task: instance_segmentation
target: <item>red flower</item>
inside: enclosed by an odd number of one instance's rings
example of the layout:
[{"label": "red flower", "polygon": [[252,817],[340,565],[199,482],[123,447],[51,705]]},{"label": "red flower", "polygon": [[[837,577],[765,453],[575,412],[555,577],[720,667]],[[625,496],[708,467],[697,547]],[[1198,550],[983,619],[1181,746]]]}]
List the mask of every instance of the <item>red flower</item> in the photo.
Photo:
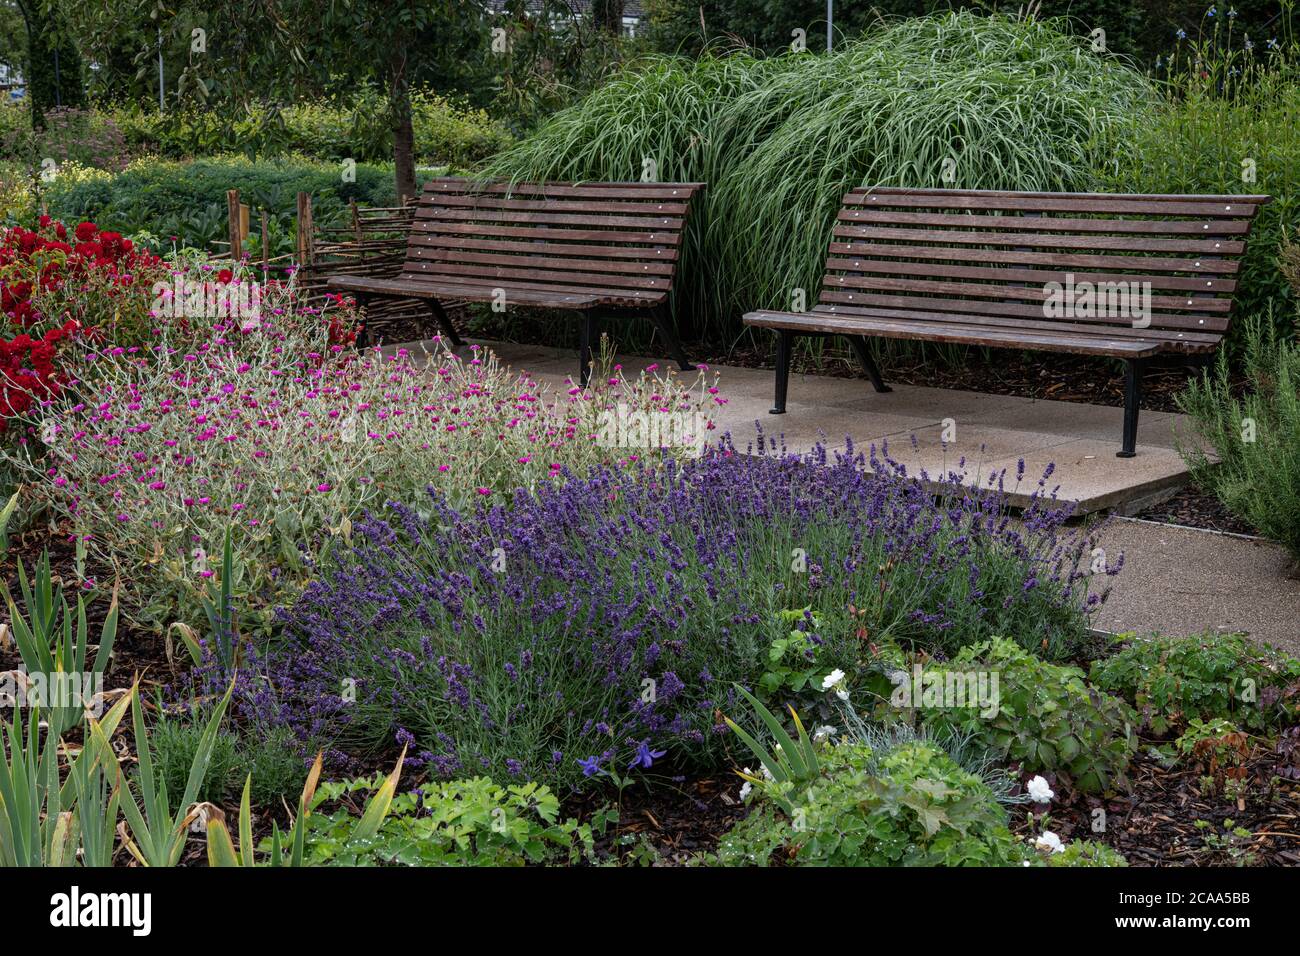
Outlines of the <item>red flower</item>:
[{"label": "red flower", "polygon": [[76,226],[75,231],[76,238],[80,241],[85,242],[90,240],[98,231],[97,225],[92,222],[81,222]]}]

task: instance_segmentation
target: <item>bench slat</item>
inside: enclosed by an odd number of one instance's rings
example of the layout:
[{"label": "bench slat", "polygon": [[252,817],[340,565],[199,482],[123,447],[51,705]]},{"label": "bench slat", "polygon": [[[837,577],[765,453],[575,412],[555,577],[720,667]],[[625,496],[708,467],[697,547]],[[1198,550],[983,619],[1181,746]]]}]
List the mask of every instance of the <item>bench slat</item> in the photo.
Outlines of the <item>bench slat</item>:
[{"label": "bench slat", "polygon": [[[823,303],[845,307],[864,306],[886,308],[912,309],[925,311],[986,314],[1028,319],[1044,318],[1042,305],[991,300],[952,299],[943,297],[860,293],[833,290],[822,293]],[[1228,327],[1228,316],[1193,313],[1167,313],[1153,308],[1152,325],[1157,328],[1221,332]],[[1130,320],[1120,317],[1097,317],[1091,321],[1103,324],[1130,325]]]},{"label": "bench slat", "polygon": [[545,254],[557,257],[587,257],[598,251],[603,258],[661,262],[675,262],[678,257],[678,249],[669,247],[595,246],[572,243],[558,243],[545,240],[515,241],[432,235],[412,236],[409,248],[410,253],[423,252],[429,249],[477,249],[495,251],[509,251],[533,254]]},{"label": "bench slat", "polygon": [[[437,211],[436,220],[440,222],[459,221],[485,223],[538,223],[592,226],[610,226],[656,230],[679,230],[685,221],[680,217],[662,216],[592,215],[576,212],[514,212],[507,210],[445,209]],[[421,217],[426,221],[436,217]]]},{"label": "bench slat", "polygon": [[430,198],[440,194],[474,194],[497,195],[502,194],[524,197],[538,195],[561,200],[568,197],[603,199],[617,199],[633,197],[637,199],[688,199],[705,187],[704,183],[652,183],[637,181],[625,182],[577,183],[559,182],[535,183],[482,182],[460,177],[444,177],[428,181],[424,196]]},{"label": "bench slat", "polygon": [[[945,233],[929,232],[926,241],[933,245],[901,245],[890,242],[832,242],[831,251],[855,254],[893,255],[919,258],[994,261],[1064,265],[1082,265],[1095,268],[1126,268],[1139,261],[1144,268],[1167,271],[1212,272],[1235,273],[1239,267],[1239,259],[1216,258],[1230,253],[1221,247],[1204,250],[1203,258],[1165,258],[1149,254],[1170,250],[1155,248],[1130,250],[1148,255],[1119,256],[1090,253],[1025,251],[1036,247],[1085,249],[1096,248],[1115,248],[1095,244],[1100,237],[1070,237],[1024,236],[1006,233]],[[919,239],[920,235],[895,236],[887,234],[899,230],[875,230],[876,235],[855,237],[865,239]],[[1015,250],[965,248],[969,245],[1017,246]],[[1242,243],[1219,243],[1234,246],[1241,252]],[[908,230],[909,233],[924,233],[924,230]],[[1059,241],[1077,239],[1077,243]]]},{"label": "bench slat", "polygon": [[999,230],[1019,230],[1032,233],[1076,233],[1098,234],[1113,233],[1147,235],[1194,235],[1198,236],[1243,235],[1249,233],[1249,220],[1103,219],[1001,215],[980,216],[964,213],[927,213],[900,211],[889,209],[872,209],[869,219],[842,208],[836,218],[842,222],[949,227],[954,229],[995,228]]},{"label": "bench slat", "polygon": [[916,310],[850,306],[823,306],[811,310],[815,314],[846,318],[861,316],[950,323],[971,326],[1036,329],[1042,331],[1063,331],[1107,337],[1118,337],[1160,342],[1182,347],[1212,347],[1222,340],[1222,334],[1216,332],[1196,331],[1178,331],[1149,328],[1140,329],[1113,319],[1111,324],[1098,324],[1092,320],[1069,320],[1029,319],[1021,317]]},{"label": "bench slat", "polygon": [[[949,282],[920,279],[894,278],[856,274],[852,275],[829,275],[825,277],[826,287],[848,289],[896,290],[906,292],[918,292],[967,297],[971,296],[1019,300],[1045,301],[1049,296],[1048,291],[1038,287],[986,284],[967,282]],[[1151,306],[1166,309],[1184,308],[1227,313],[1231,308],[1231,299],[1158,296],[1152,295]]]},{"label": "bench slat", "polygon": [[[409,250],[406,269],[420,262],[468,263],[514,267],[542,268],[553,272],[556,261],[553,257],[545,255],[529,255],[497,254],[481,252],[467,252],[462,250],[414,247]],[[563,263],[566,269],[578,272],[605,272],[625,275],[668,276],[674,272],[674,265],[671,261],[649,262],[638,262],[621,259],[599,260],[568,258]]]},{"label": "bench slat", "polygon": [[418,280],[420,274],[429,274],[453,280],[463,277],[481,277],[497,280],[498,284],[515,281],[576,283],[624,289],[643,289],[668,291],[670,280],[666,277],[645,277],[614,274],[591,274],[578,269],[567,268],[563,270],[484,266],[448,261],[422,262],[402,274]]},{"label": "bench slat", "polygon": [[756,312],[746,315],[747,324],[763,327],[808,331],[830,334],[864,334],[892,338],[1054,351],[1131,358],[1155,354],[1162,346],[1155,342],[1114,338],[1109,339],[1064,331],[1056,333],[964,326],[958,323],[947,324],[857,316],[841,318],[818,313],[793,314]]},{"label": "bench slat", "polygon": [[1256,205],[1242,201],[1172,201],[1130,200],[1122,196],[1070,198],[1047,195],[1039,196],[1008,193],[954,195],[943,191],[902,195],[887,193],[863,193],[846,195],[845,206],[860,206],[848,212],[851,218],[862,218],[873,208],[951,208],[1029,212],[1058,212],[1172,216],[1192,216],[1210,218],[1249,218],[1256,212]]},{"label": "bench slat", "polygon": [[[1083,272],[1015,268],[1011,266],[975,266],[954,264],[949,262],[918,262],[860,257],[834,257],[827,260],[827,269],[841,270],[849,274],[864,272],[873,274],[999,280],[1037,284],[1052,282],[1064,283],[1071,275],[1076,284],[1081,282],[1100,283],[1111,282],[1150,283],[1152,289],[1176,290],[1213,295],[1229,294],[1235,290],[1236,281],[1218,276],[1210,278],[1183,275]],[[1145,265],[1144,259],[1134,258],[1129,263],[1139,267]]]},{"label": "bench slat", "polygon": [[678,234],[671,231],[636,232],[623,230],[588,229],[571,229],[541,225],[527,226],[509,226],[463,222],[417,223],[413,235],[444,235],[449,236],[466,235],[501,236],[516,238],[536,238],[540,240],[583,241],[614,243],[676,244]]}]

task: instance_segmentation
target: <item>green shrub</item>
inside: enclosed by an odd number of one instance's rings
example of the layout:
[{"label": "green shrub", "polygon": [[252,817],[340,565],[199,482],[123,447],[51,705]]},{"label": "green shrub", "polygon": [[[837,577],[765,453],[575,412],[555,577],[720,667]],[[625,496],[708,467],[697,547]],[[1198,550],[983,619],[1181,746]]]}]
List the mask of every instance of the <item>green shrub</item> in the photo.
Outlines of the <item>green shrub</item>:
[{"label": "green shrub", "polygon": [[241,732],[236,760],[237,769],[235,780],[252,776],[251,795],[254,804],[260,806],[278,803],[282,797],[292,800],[302,789],[307,776],[307,769],[298,743],[291,731],[283,727],[271,727]]},{"label": "green shrub", "polygon": [[[228,152],[240,152],[261,157],[301,154],[321,162],[339,162],[349,158],[359,162],[388,163],[392,161],[392,138],[379,91],[366,86],[344,104],[303,99],[277,111],[261,104],[231,120],[230,115],[215,111],[160,112],[131,105],[108,111],[105,118],[121,130],[127,146],[134,154],[151,153],[177,160]],[[482,110],[460,107],[431,91],[417,90],[412,93],[412,115],[417,163],[469,168],[494,154],[512,142],[507,129]]]},{"label": "green shrub", "polygon": [[[167,793],[174,799],[183,794],[193,763],[201,745],[207,721],[203,715],[169,716],[159,707],[160,718],[150,729],[149,741],[156,766],[156,775],[165,784]],[[220,730],[216,735],[207,769],[197,793],[197,801],[219,802],[231,791],[238,778],[238,739],[232,731]]]},{"label": "green shrub", "polygon": [[[1233,375],[1226,354],[1221,353],[1215,372],[1192,382],[1178,397],[1179,408],[1188,416],[1196,441],[1178,444],[1194,481],[1211,492],[1230,510],[1266,536],[1278,541],[1300,563],[1300,344],[1281,341],[1273,322],[1252,316],[1245,323],[1243,367],[1251,389],[1239,398],[1233,394]],[[1214,452],[1215,461],[1206,454],[1206,446]]]},{"label": "green shrub", "polygon": [[1300,661],[1239,635],[1206,635],[1201,636],[1136,638],[1116,654],[1092,663],[1090,678],[1098,686],[1133,703],[1148,726],[1157,733],[1184,728],[1191,719],[1209,720],[1221,718],[1258,731],[1278,724],[1287,716],[1279,696],[1282,690],[1300,680]]},{"label": "green shrub", "polygon": [[960,768],[946,753],[931,744],[916,742],[903,744],[880,759],[865,745],[844,745],[827,750],[823,763],[824,779],[806,791],[792,819],[765,800],[722,839],[715,862],[730,866],[784,864],[819,866],[983,866],[1012,865],[1026,858],[1022,843],[1007,830],[1006,815],[992,793],[978,777]]},{"label": "green shrub", "polygon": [[1096,55],[1058,23],[961,12],[898,22],[841,45],[831,54],[788,54],[774,58],[704,55],[698,61],[655,56],[625,71],[488,164],[491,173],[523,179],[640,179],[649,159],[659,179],[708,182],[689,223],[678,288],[707,332],[717,340],[734,337],[741,311],[761,307],[789,307],[793,289],[817,290],[833,221],[845,190],[862,185],[1057,190],[1091,188],[1097,149],[1109,129],[1144,114],[1152,97],[1147,80],[1115,59]]},{"label": "green shrub", "polygon": [[[367,840],[350,840],[356,818],[343,808],[327,814],[318,810],[307,819],[306,865],[501,866],[572,862],[593,852],[592,827],[570,819],[561,821],[559,801],[547,787],[531,783],[503,787],[484,777],[440,783],[424,783],[419,791],[395,796],[388,813],[375,835]],[[321,784],[315,796],[315,805],[357,793],[367,794],[376,790],[385,777],[381,774],[373,778]]]},{"label": "green shrub", "polygon": [[[1293,295],[1277,265],[1279,250],[1300,216],[1300,87],[1292,70],[1257,70],[1244,82],[1234,83],[1229,97],[1197,76],[1185,85],[1174,85],[1160,110],[1136,118],[1106,154],[1106,163],[1099,169],[1100,189],[1134,193],[1269,194],[1274,202],[1262,207],[1255,218],[1241,269],[1237,275],[1236,312],[1240,316],[1263,315],[1271,303],[1279,308],[1273,315],[1283,324]],[[1235,333],[1230,339],[1235,349],[1241,337]]]},{"label": "green shrub", "polygon": [[272,254],[291,251],[297,192],[312,194],[314,221],[322,227],[342,223],[351,199],[362,205],[386,206],[397,203],[391,170],[359,162],[355,170],[355,181],[344,181],[342,166],[295,158],[257,162],[241,157],[213,157],[191,162],[136,160],[118,175],[64,170],[44,190],[51,215],[68,221],[91,220],[103,228],[129,234],[145,232],[167,239],[174,236],[179,244],[203,247],[228,235],[227,190],[238,187],[243,202],[269,213],[271,235],[279,240]]},{"label": "green shrub", "polygon": [[1008,639],[998,638],[962,649],[950,665],[931,665],[925,669],[941,673],[985,670],[999,679],[996,713],[974,707],[920,707],[922,718],[933,731],[970,734],[973,742],[1032,773],[1051,772],[1067,774],[1079,789],[1095,793],[1127,785],[1126,769],[1136,748],[1136,715],[1126,703],[1090,687],[1079,668],[1043,662]]}]

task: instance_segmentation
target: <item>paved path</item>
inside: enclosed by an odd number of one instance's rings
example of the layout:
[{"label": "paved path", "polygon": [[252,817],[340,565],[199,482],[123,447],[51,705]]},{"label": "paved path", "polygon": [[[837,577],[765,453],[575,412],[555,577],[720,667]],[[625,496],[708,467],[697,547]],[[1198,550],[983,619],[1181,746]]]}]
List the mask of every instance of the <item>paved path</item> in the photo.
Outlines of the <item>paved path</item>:
[{"label": "paved path", "polygon": [[1110,556],[1123,550],[1126,564],[1115,578],[1111,596],[1094,620],[1094,627],[1111,632],[1131,631],[1181,635],[1210,631],[1243,632],[1300,656],[1300,580],[1288,576],[1290,561],[1284,549],[1273,542],[1143,521],[1114,518],[1103,532],[1101,544]]}]

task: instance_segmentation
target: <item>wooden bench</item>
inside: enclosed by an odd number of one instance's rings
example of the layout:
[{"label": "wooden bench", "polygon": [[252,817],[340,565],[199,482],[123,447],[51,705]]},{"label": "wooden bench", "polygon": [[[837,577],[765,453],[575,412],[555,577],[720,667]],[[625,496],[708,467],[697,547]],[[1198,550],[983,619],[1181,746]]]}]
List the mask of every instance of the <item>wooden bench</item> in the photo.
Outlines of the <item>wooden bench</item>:
[{"label": "wooden bench", "polygon": [[329,288],[354,294],[362,306],[372,296],[412,297],[426,300],[439,326],[455,348],[462,344],[441,303],[450,299],[492,304],[499,308],[523,307],[571,311],[580,315],[580,378],[585,387],[589,373],[598,317],[616,310],[635,312],[651,321],[684,371],[694,368],[677,340],[668,304],[690,201],[702,183],[485,183],[459,178],[438,178],[427,183],[417,206],[401,274],[391,279],[347,276],[330,279]]},{"label": "wooden bench", "polygon": [[[877,391],[888,391],[866,345],[869,336],[1113,357],[1125,362],[1125,405],[1121,457],[1134,456],[1143,367],[1156,355],[1209,356],[1227,333],[1238,271],[1252,217],[1269,196],[1135,195],[861,188],[847,192],[833,230],[819,303],[808,313],[757,311],[744,315],[745,324],[778,331],[775,414],[785,412],[792,341],[795,335],[846,335]],[[1086,309],[1088,287],[1094,291],[1093,309]]]}]

